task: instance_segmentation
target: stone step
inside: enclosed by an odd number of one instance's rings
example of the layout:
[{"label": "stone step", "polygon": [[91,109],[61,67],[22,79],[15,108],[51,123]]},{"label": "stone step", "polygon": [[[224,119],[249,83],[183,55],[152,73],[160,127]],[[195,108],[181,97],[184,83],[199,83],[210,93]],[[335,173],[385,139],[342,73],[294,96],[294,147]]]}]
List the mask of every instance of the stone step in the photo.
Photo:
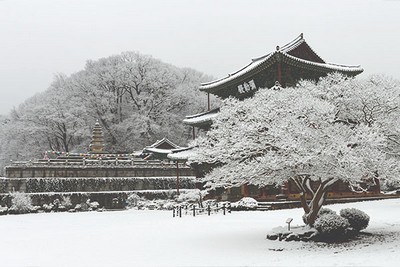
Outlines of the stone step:
[{"label": "stone step", "polygon": [[271,207],[270,203],[268,203],[258,202],[258,206],[256,210],[261,211],[267,211],[272,209],[272,205]]}]

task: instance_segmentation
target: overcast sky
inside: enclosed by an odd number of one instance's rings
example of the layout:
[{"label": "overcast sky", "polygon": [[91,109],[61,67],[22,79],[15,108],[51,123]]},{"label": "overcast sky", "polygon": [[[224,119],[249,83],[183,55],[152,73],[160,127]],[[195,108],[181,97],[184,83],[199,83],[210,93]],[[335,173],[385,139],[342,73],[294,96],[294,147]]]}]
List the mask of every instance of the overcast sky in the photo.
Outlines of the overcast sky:
[{"label": "overcast sky", "polygon": [[365,69],[363,76],[378,73],[387,74],[400,80],[400,0],[356,0],[305,1],[265,0],[221,1],[213,0],[191,1],[148,0],[144,1],[114,0],[0,0],[0,114],[4,114],[36,93],[46,90],[56,73],[70,74],[83,68],[86,60],[99,58],[134,50],[157,58],[180,67],[190,67],[217,77],[224,76],[249,63],[250,59],[272,52],[277,45],[282,45],[290,41],[303,32],[306,40],[321,57],[328,62],[341,64],[360,65]]}]

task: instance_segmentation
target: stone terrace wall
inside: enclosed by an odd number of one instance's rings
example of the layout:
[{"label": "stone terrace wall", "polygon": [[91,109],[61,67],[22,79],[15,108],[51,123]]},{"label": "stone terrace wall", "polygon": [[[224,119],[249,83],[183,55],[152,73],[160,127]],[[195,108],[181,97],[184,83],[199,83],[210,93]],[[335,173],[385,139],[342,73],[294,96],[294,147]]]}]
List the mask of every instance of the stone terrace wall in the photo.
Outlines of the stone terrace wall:
[{"label": "stone terrace wall", "polygon": [[[116,208],[111,205],[116,198],[121,206],[125,205],[128,196],[134,193],[149,199],[172,198],[177,194],[177,168],[176,164],[158,161],[130,160],[110,160],[54,159],[52,160],[41,160],[34,162],[12,162],[12,165],[5,168],[6,178],[0,178],[0,205],[10,206],[11,200],[10,192],[16,191],[28,193],[31,197],[34,205],[48,204],[55,200],[64,197],[70,197],[73,204],[85,203],[87,199],[99,202],[101,206],[108,208]],[[196,188],[196,179],[194,171],[183,164],[179,164],[179,190],[192,190]]]},{"label": "stone terrace wall", "polygon": [[[147,167],[145,166],[136,167],[138,166],[126,167],[128,166],[120,167],[112,167],[100,166],[94,167],[72,166],[8,166],[5,170],[7,178],[41,178],[66,177],[70,178],[79,177],[159,177],[176,176],[176,167],[173,165],[159,165]],[[179,167],[179,176],[194,176],[194,172],[188,167]]]},{"label": "stone terrace wall", "polygon": [[[176,177],[133,177],[129,178],[123,177],[121,178],[40,178],[0,178],[0,193],[6,193],[16,191],[29,193],[66,192],[93,192],[116,191],[152,190],[168,190],[177,188],[177,181]],[[194,189],[196,186],[196,181],[195,177],[179,177],[179,187],[186,189]]]}]

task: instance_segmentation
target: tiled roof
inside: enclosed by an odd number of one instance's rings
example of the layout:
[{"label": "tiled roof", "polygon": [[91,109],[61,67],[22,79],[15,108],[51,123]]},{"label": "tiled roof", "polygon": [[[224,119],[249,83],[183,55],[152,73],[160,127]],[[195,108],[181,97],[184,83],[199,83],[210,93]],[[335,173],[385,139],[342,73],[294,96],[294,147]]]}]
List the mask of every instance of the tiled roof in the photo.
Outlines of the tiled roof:
[{"label": "tiled roof", "polygon": [[[241,69],[223,78],[206,83],[202,83],[199,89],[202,91],[215,91],[216,87],[220,86],[248,75],[254,74],[270,66],[276,62],[281,61],[291,65],[295,65],[307,69],[313,69],[326,72],[336,71],[355,75],[360,73],[364,70],[359,66],[355,66],[339,65],[325,62],[306,42],[302,34],[291,42],[281,47],[277,47],[277,50],[261,57],[253,59],[250,63]],[[304,43],[315,55],[315,58],[320,62],[315,62],[297,57],[289,54]]]},{"label": "tiled roof", "polygon": [[188,148],[180,149],[176,149],[172,150],[172,153],[168,154],[168,156],[167,157],[172,160],[178,160],[184,161],[188,160],[188,158],[194,154],[193,147],[186,147]]},{"label": "tiled roof", "polygon": [[156,148],[162,144],[163,143],[167,143],[171,146],[175,148],[180,148],[180,147],[172,142],[166,138],[162,138],[164,139],[158,140],[154,143],[151,145],[145,148]]},{"label": "tiled roof", "polygon": [[212,123],[212,119],[216,117],[219,111],[219,108],[209,111],[193,115],[187,116],[186,117],[183,121],[185,124],[194,126],[204,124],[210,124]]}]

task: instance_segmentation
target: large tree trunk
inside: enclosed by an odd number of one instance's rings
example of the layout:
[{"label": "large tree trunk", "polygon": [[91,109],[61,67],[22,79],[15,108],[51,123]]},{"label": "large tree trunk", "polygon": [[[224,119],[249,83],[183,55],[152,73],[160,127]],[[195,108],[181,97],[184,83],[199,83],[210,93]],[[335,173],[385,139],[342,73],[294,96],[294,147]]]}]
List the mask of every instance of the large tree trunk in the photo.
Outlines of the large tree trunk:
[{"label": "large tree trunk", "polygon": [[[316,190],[313,190],[311,186],[311,179],[307,176],[296,176],[291,179],[296,185],[300,192],[300,201],[305,213],[303,219],[304,217],[304,222],[308,225],[313,225],[316,219],[317,219],[318,213],[323,205],[327,196],[328,191],[331,186],[337,181],[337,179],[331,178],[327,179],[323,181],[321,179],[319,180],[320,184]],[[307,196],[310,195],[312,200],[307,201]]]}]

